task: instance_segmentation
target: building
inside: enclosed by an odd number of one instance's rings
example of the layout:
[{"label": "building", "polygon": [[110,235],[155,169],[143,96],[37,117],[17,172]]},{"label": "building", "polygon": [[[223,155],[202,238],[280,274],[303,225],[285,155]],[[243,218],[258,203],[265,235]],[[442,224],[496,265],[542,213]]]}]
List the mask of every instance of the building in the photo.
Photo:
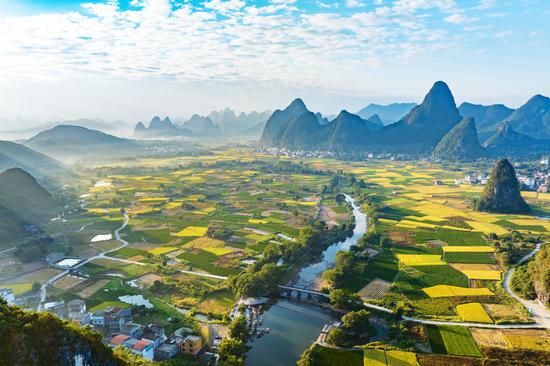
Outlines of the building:
[{"label": "building", "polygon": [[15,303],[15,297],[13,289],[9,288],[0,288],[0,298],[2,298],[6,301],[8,305],[14,305]]},{"label": "building", "polygon": [[93,312],[90,318],[91,324],[98,330],[103,332],[105,334],[115,334],[120,333],[121,328],[124,324],[133,320],[132,317],[131,308],[109,307],[104,310]]},{"label": "building", "polygon": [[69,320],[79,324],[88,324],[90,321],[90,316],[87,310],[85,301],[80,299],[75,299],[68,302],[66,308],[68,321]]},{"label": "building", "polygon": [[167,339],[160,345],[155,349],[155,360],[160,361],[165,360],[175,356],[181,352],[181,346],[185,338],[182,336],[173,335]]},{"label": "building", "polygon": [[86,304],[84,300],[79,299],[75,299],[68,302],[67,303],[67,312],[70,313],[82,313],[86,312]]},{"label": "building", "polygon": [[122,346],[129,349],[133,353],[151,361],[154,359],[155,351],[155,343],[149,340],[145,339],[138,339],[125,335],[120,334],[115,336],[110,340],[109,345],[113,348],[118,346]]},{"label": "building", "polygon": [[202,347],[202,338],[199,336],[193,335],[190,335],[186,336],[181,344],[181,349],[182,353],[193,355],[196,355],[201,351]]},{"label": "building", "polygon": [[142,338],[143,334],[143,326],[139,324],[131,322],[127,322],[122,325],[120,329],[120,333],[123,334],[127,335],[134,338]]},{"label": "building", "polygon": [[66,318],[67,315],[65,303],[64,301],[58,301],[54,302],[49,302],[44,304],[43,309],[43,310],[51,313],[56,315],[61,318]]},{"label": "building", "polygon": [[156,325],[150,324],[144,327],[143,326],[142,338],[148,339],[154,341],[158,344],[162,343],[166,338],[164,328],[161,327]]}]

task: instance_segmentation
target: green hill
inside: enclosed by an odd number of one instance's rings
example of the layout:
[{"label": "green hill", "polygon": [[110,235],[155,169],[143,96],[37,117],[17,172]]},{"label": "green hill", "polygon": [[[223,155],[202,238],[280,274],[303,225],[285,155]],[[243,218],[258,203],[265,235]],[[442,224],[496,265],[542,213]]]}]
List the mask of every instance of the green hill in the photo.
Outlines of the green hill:
[{"label": "green hill", "polygon": [[19,168],[10,168],[0,174],[0,240],[5,241],[14,240],[22,237],[28,234],[25,226],[29,224],[38,224],[47,220],[55,213],[56,205],[51,195],[27,172]]},{"label": "green hill", "polygon": [[0,172],[10,168],[18,167],[28,172],[38,179],[42,184],[49,185],[48,183],[64,181],[73,177],[75,175],[59,162],[45,155],[23,145],[8,141],[0,141]]},{"label": "green hill", "polygon": [[525,213],[530,211],[529,207],[520,195],[519,185],[514,168],[507,159],[503,159],[496,162],[488,181],[483,190],[478,205],[478,210],[483,211],[502,213]]},{"label": "green hill", "polygon": [[469,117],[463,119],[460,123],[448,132],[439,143],[434,150],[433,155],[434,157],[446,160],[473,160],[484,156],[485,152],[479,142],[475,123],[473,118]]},{"label": "green hill", "polygon": [[504,122],[498,126],[496,133],[488,139],[485,143],[488,153],[494,156],[508,156],[531,157],[537,157],[542,154],[546,154],[550,152],[550,139],[544,140],[539,140],[517,132],[513,129],[510,122]]},{"label": "green hill", "polygon": [[91,366],[122,366],[133,364],[117,357],[116,353],[103,343],[100,335],[89,328],[83,328],[45,312],[40,313],[25,311],[19,308],[8,306],[3,299],[0,299],[0,364],[14,366],[66,366],[75,365],[75,357],[79,357],[84,365]]},{"label": "green hill", "polygon": [[103,157],[106,155],[115,155],[121,153],[128,153],[139,148],[139,144],[133,140],[124,139],[95,130],[88,129],[80,126],[64,125],[59,125],[51,129],[43,131],[39,133],[25,142],[26,145],[40,152],[61,160],[66,159],[72,159],[80,157],[94,158]]}]

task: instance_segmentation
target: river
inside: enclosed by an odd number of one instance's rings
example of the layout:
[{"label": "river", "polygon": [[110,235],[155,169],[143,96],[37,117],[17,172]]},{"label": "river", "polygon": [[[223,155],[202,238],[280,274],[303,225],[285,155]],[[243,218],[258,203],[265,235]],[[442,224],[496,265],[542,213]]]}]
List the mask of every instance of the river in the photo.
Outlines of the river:
[{"label": "river", "polygon": [[296,279],[290,283],[295,287],[314,290],[319,290],[321,287],[321,276],[323,272],[334,264],[337,251],[348,251],[352,245],[356,244],[358,239],[363,236],[367,229],[367,217],[356,204],[354,199],[350,195],[345,195],[345,200],[352,206],[355,219],[355,227],[352,236],[347,238],[328,247],[322,254],[321,260],[317,263],[311,264],[301,269]]},{"label": "river", "polygon": [[[280,366],[295,365],[302,352],[312,344],[317,338],[324,325],[332,322],[338,319],[325,310],[317,306],[283,300],[279,300],[263,313],[263,326],[271,329],[270,333],[250,343],[251,349],[247,354],[245,366]],[[318,289],[321,283],[321,274],[333,265],[338,251],[347,251],[367,231],[367,217],[356,204],[354,199],[350,195],[345,195],[345,200],[352,205],[355,224],[352,236],[330,246],[323,252],[319,261],[313,264],[308,265],[301,270],[295,280],[291,282],[292,286],[308,289]]]}]

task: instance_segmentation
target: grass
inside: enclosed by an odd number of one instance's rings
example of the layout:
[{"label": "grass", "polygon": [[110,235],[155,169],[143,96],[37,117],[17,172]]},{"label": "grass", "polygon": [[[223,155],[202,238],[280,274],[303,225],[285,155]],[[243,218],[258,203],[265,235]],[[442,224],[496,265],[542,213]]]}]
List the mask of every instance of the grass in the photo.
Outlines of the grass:
[{"label": "grass", "polygon": [[469,303],[457,305],[456,310],[459,315],[463,321],[468,322],[493,323],[492,319],[485,310],[481,304],[476,302],[477,303]]},{"label": "grass", "polygon": [[317,366],[332,366],[336,365],[341,366],[364,366],[364,360],[363,351],[359,350],[355,351],[343,350],[322,347],[316,345],[313,352],[314,358],[313,364]]},{"label": "grass", "polygon": [[147,252],[141,249],[134,248],[128,247],[124,247],[122,248],[109,254],[109,256],[125,259],[136,256],[141,255],[145,255]]},{"label": "grass", "polygon": [[437,326],[438,327],[442,337],[447,353],[453,355],[461,356],[482,357],[482,354],[480,350],[467,327],[444,325]]},{"label": "grass", "polygon": [[215,261],[220,257],[212,253],[206,251],[202,249],[200,249],[198,254],[193,253],[189,252],[184,252],[177,257],[184,260],[189,263],[194,267],[204,270],[208,272],[216,275],[227,276],[238,273],[241,270],[237,268],[228,268],[219,266],[213,263]]},{"label": "grass", "polygon": [[475,288],[461,287],[445,285],[438,285],[422,289],[426,294],[432,298],[445,297],[457,297],[480,296],[492,296],[495,294],[487,288]]},{"label": "grass", "polygon": [[417,289],[439,285],[444,285],[464,287],[468,287],[468,279],[464,274],[448,265],[439,265],[435,266],[428,266],[408,267],[399,273],[397,280],[401,286],[405,285],[405,287]]},{"label": "grass", "polygon": [[390,282],[394,282],[393,281],[398,272],[398,267],[397,260],[394,253],[390,250],[386,250],[369,259],[366,265],[362,264],[359,264],[359,274],[354,276],[347,281],[343,286],[345,288],[355,292],[359,290],[372,281],[377,278]]},{"label": "grass", "polygon": [[226,314],[231,310],[236,300],[235,297],[229,289],[225,288],[213,292],[207,295],[205,299],[197,306],[197,311],[205,313]]},{"label": "grass", "polygon": [[432,352],[438,354],[446,354],[447,350],[440,330],[437,326],[433,325],[426,325],[427,338],[428,337]]},{"label": "grass", "polygon": [[479,246],[486,243],[482,236],[482,234],[478,232],[469,232],[449,230],[424,230],[415,232],[414,236],[414,240],[418,243],[423,243],[429,240],[433,240],[438,239],[448,244],[446,245],[459,246]]},{"label": "grass", "polygon": [[493,256],[489,253],[468,253],[460,252],[458,253],[445,253],[443,257],[444,260],[449,263],[471,263],[488,264],[492,264],[497,263]]}]

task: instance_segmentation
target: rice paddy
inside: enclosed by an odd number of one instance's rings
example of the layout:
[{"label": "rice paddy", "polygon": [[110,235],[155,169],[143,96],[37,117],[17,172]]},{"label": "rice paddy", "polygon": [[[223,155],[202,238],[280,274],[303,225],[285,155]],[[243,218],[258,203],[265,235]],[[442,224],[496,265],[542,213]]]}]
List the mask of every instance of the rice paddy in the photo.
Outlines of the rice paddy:
[{"label": "rice paddy", "polygon": [[462,319],[463,321],[468,322],[493,323],[491,318],[480,303],[468,303],[464,304],[457,305],[456,309],[458,314]]},{"label": "rice paddy", "polygon": [[410,266],[428,266],[445,265],[446,263],[442,261],[440,255],[431,255],[427,254],[425,255],[403,254],[398,254],[397,257],[402,264]]},{"label": "rice paddy", "polygon": [[491,296],[495,294],[487,288],[471,288],[454,286],[444,285],[437,285],[427,288],[423,288],[422,291],[432,298],[447,297],[458,297],[481,296]]}]

